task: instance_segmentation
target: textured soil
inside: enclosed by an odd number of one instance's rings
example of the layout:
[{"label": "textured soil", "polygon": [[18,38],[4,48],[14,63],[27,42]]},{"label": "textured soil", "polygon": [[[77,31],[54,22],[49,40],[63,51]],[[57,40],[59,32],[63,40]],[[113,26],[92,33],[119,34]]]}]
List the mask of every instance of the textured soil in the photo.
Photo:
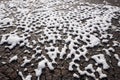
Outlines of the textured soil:
[{"label": "textured soil", "polygon": [[[18,70],[24,71],[23,70],[23,68],[19,65],[23,62],[22,57],[26,55],[28,57],[32,56],[31,55],[27,53],[24,53],[24,49],[25,51],[26,47],[21,47],[17,46],[13,49],[12,50],[5,48],[4,49],[4,45],[0,45],[0,76],[0,80],[22,80],[20,76],[18,74]],[[48,68],[44,69],[41,77],[40,80],[85,80],[85,76],[80,76],[80,79],[74,78],[72,74],[74,71],[71,72],[67,70],[67,69],[69,65],[69,61],[71,60],[65,60],[67,61],[61,60],[58,59],[57,62],[60,64],[56,65],[53,66],[55,66],[55,70],[54,71],[50,71]],[[108,70],[104,70],[104,73],[106,73],[108,77],[109,78],[101,79],[104,80],[120,80],[120,67],[117,66],[117,62],[118,62],[113,55],[114,55],[114,53],[118,54],[120,57],[120,47],[115,47],[115,52],[110,52],[113,54],[111,54],[112,56],[111,57],[107,55],[105,56],[107,60],[108,64],[109,62],[110,68]],[[120,32],[118,31],[113,30],[109,30],[108,32],[113,34],[113,36],[114,38],[110,40],[109,41],[110,46],[112,47],[112,41],[115,40],[119,42],[120,42]],[[107,47],[107,45],[103,43],[102,46],[98,46],[92,49],[89,49],[89,53],[97,52],[96,53],[96,54],[103,53],[103,52],[97,50],[99,49],[103,49],[101,48]],[[32,80],[36,80],[37,79],[34,74],[35,74],[34,69],[33,71],[32,66],[28,66],[31,64],[28,64],[25,66],[29,69],[25,72],[28,73],[28,72],[34,75],[34,77],[32,77]],[[21,58],[18,59],[18,60],[11,63],[9,63],[9,58],[14,55],[16,54],[19,55]],[[111,5],[120,6],[120,0],[107,0]],[[93,3],[103,3],[103,0],[85,0],[87,3],[87,1]],[[118,19],[113,19],[113,24],[119,27],[120,27],[120,24],[117,23]],[[14,26],[13,29],[9,29],[4,32],[0,31],[0,34],[7,33],[9,33],[9,31],[14,29]],[[87,63],[86,62],[83,62],[79,64],[83,64],[84,67]],[[4,62],[3,61],[8,63],[6,64],[2,64],[1,62]],[[94,63],[93,59],[92,61],[91,59],[90,63]],[[34,54],[34,51],[30,49],[32,54],[33,52]],[[36,65],[33,66],[37,68],[37,63]],[[91,78],[87,79],[90,80],[94,80]],[[33,37],[31,38],[35,38],[33,33]],[[35,61],[32,61],[32,63],[35,63]],[[28,75],[26,74],[24,73],[24,75]],[[97,76],[97,73],[96,74]]]}]

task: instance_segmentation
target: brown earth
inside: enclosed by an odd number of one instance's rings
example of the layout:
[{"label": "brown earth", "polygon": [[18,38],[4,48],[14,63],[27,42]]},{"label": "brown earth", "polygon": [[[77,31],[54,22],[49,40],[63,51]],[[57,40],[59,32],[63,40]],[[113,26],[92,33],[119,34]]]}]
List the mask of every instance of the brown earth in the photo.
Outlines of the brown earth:
[{"label": "brown earth", "polygon": [[[26,55],[28,57],[32,56],[27,53],[24,53],[24,49],[25,51],[26,47],[20,47],[16,46],[15,48],[11,50],[4,48],[4,45],[0,45],[0,62],[3,62],[4,61],[9,63],[5,64],[0,63],[0,80],[22,80],[20,76],[18,75],[18,71],[16,70],[20,70],[23,71],[23,69],[24,68],[20,67],[20,65],[23,60],[22,61],[22,57]],[[73,78],[72,74],[74,71],[71,72],[67,70],[68,68],[68,66],[69,60],[63,61],[65,60],[59,60],[58,58],[57,62],[58,60],[58,65],[53,65],[55,66],[55,70],[54,71],[50,71],[48,68],[44,69],[41,77],[40,80],[85,80],[85,76],[80,76],[80,79],[74,78]],[[111,69],[105,70],[104,69],[104,74],[105,72],[108,76],[109,77],[101,80],[120,80],[120,67],[117,66],[117,62],[118,62],[113,55],[115,53],[117,53],[120,57],[120,47],[114,47],[116,51],[117,52],[111,52],[112,56],[110,57],[107,55],[104,56],[106,57],[108,64],[109,62],[110,68]],[[114,38],[114,39],[109,40],[109,43],[112,48],[112,41],[115,40],[119,42],[120,42],[120,33],[119,31],[109,30],[108,32],[113,34]],[[35,72],[33,71],[32,67],[36,67],[37,69],[37,63],[33,66],[28,66],[31,64],[27,64],[26,66],[28,69],[24,75],[27,75],[28,72],[34,75]],[[100,53],[102,52],[98,51],[97,52],[98,48],[101,49],[104,47],[107,47],[106,44],[103,43],[102,45],[104,46],[99,46],[92,49],[89,49],[89,53],[94,53],[92,52]],[[8,62],[10,57],[14,55],[17,54],[20,58],[18,60],[11,63]],[[118,2],[116,2],[113,0],[107,0],[111,5],[115,5],[120,6],[120,0],[115,0]],[[87,1],[94,3],[103,3],[103,0],[84,0]],[[116,20],[113,20],[113,24],[118,26],[119,27],[120,27],[120,23],[119,25],[116,24],[118,24]],[[35,75],[33,78],[32,76],[32,80],[36,80],[36,79]],[[83,63],[82,61],[83,66],[88,63],[85,62]],[[91,59],[90,63],[94,63],[93,59],[92,61]],[[33,53],[35,52],[31,50],[31,53]],[[91,78],[89,78],[89,80],[94,80]],[[35,63],[34,59],[32,62]],[[9,30],[7,31],[6,32],[6,33],[10,31]],[[0,32],[1,35],[3,33],[1,32]],[[97,73],[96,74],[97,76]]]}]

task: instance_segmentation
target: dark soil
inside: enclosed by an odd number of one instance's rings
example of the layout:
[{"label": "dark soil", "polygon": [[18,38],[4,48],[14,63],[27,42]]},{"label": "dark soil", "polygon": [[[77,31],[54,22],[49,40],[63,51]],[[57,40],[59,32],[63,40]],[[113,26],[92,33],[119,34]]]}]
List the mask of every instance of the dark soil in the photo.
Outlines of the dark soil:
[{"label": "dark soil", "polygon": [[[16,46],[14,49],[10,50],[6,48],[4,48],[4,45],[0,45],[0,75],[0,80],[22,80],[20,76],[18,74],[18,70],[24,71],[23,70],[23,69],[20,65],[22,62],[23,61],[22,58],[24,56],[30,57],[31,55],[32,54],[24,53],[24,49],[25,51],[26,47],[20,47]],[[44,69],[42,74],[40,80],[85,80],[85,76],[80,76],[80,79],[74,78],[72,74],[72,73],[76,71],[73,71],[71,72],[66,69],[68,69],[69,61],[70,60],[63,61],[65,60],[59,60],[58,58],[57,62],[60,64],[56,65],[53,66],[55,66],[55,70],[53,71],[51,71],[47,68]],[[111,57],[107,55],[105,56],[110,66],[111,67],[107,70],[104,70],[104,73],[106,73],[108,77],[109,78],[101,79],[102,80],[120,80],[120,67],[117,66],[118,61],[117,61],[113,55],[116,53],[117,54],[120,56],[120,47],[115,47],[116,52],[111,52],[112,56]],[[110,40],[109,41],[110,46],[112,47],[112,41],[115,40],[119,42],[120,42],[120,32],[118,31],[110,30],[109,33],[112,33],[114,37],[114,39]],[[28,69],[24,75],[27,75],[27,73],[30,73],[34,75],[32,78],[32,80],[36,80],[37,78],[35,77],[35,73],[32,66],[29,67],[30,64],[27,64],[26,66]],[[120,0],[105,0],[108,1],[111,5],[120,6]],[[13,55],[17,54],[18,54],[19,58],[18,60],[11,63],[9,63],[9,58],[13,56]],[[86,0],[86,1],[94,3],[103,3],[103,0]],[[100,47],[96,48],[98,47],[91,49],[89,49],[89,53],[93,53],[95,50],[98,54],[102,52],[96,50]],[[116,24],[116,21],[115,21],[114,25],[117,25],[119,28],[120,26]],[[103,43],[103,47],[106,47],[106,44]],[[6,64],[1,63],[2,62],[4,62],[3,61],[8,63]],[[37,67],[37,63],[35,66],[34,64],[34,67],[38,68]],[[92,62],[95,62],[91,60],[88,64]],[[31,53],[33,53],[35,52],[31,50]],[[89,78],[89,80],[94,80],[91,78]],[[33,63],[35,63],[34,59],[32,62]],[[1,31],[0,34],[2,34]],[[83,64],[85,64],[84,62]],[[8,31],[9,33],[9,30]]]}]

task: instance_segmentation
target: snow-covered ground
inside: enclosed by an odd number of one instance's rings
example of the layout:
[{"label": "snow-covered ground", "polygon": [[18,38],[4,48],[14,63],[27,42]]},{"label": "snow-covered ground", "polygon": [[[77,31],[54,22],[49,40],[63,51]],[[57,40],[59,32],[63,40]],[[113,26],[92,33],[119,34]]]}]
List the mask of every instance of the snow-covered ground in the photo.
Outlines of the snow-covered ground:
[{"label": "snow-covered ground", "polygon": [[[21,66],[19,67],[24,67],[24,69],[28,69],[25,67],[27,63],[31,63],[32,59],[38,61],[38,65],[37,68],[33,68],[35,72],[35,74],[38,80],[42,73],[44,68],[47,67],[51,70],[53,70],[56,68],[52,65],[59,63],[55,60],[57,59],[66,60],[70,59],[68,70],[70,71],[74,71],[73,66],[75,66],[76,71],[73,75],[73,76],[79,78],[81,74],[82,75],[86,75],[92,77],[96,80],[98,80],[107,77],[107,75],[103,71],[110,68],[110,66],[106,60],[106,55],[111,57],[111,52],[109,51],[115,52],[115,51],[114,47],[110,47],[109,40],[114,38],[112,34],[108,33],[108,30],[112,29],[120,32],[120,28],[112,24],[112,20],[113,18],[117,19],[120,15],[120,8],[115,6],[105,5],[101,4],[97,4],[81,3],[80,1],[68,0],[10,0],[12,1],[1,2],[0,5],[0,31],[4,31],[12,27],[15,27],[15,29],[7,33],[1,34],[0,45],[5,45],[5,47],[10,49],[11,50],[18,46],[22,47],[23,46],[27,46],[25,47],[29,48],[35,52],[32,55],[29,49],[25,49],[24,53],[29,53],[31,56],[31,58],[27,58],[25,55],[23,58],[23,63],[19,65]],[[97,52],[89,53],[89,48],[95,49],[94,48],[102,45],[102,43],[106,43],[107,47],[101,49],[101,51],[105,51],[105,53],[101,53],[97,54],[95,53]],[[19,74],[22,78],[24,80],[31,80],[33,74],[29,73],[28,72],[28,76],[24,76],[22,71],[18,70]],[[9,63],[18,60],[20,56],[11,54],[12,55],[14,55],[9,59]],[[77,61],[81,62],[82,58],[84,58],[84,61],[89,63],[83,68],[85,69],[81,69],[81,64],[75,61]],[[120,66],[120,59],[119,54],[114,54],[114,55],[118,62],[118,66]],[[115,46],[120,47],[120,43],[119,42],[114,40],[112,46]],[[92,59],[96,62],[93,64],[88,62]],[[98,72],[99,76],[98,78],[95,74],[95,72]],[[99,64],[102,64],[102,67],[99,66]],[[120,24],[120,18],[119,20],[119,26]],[[4,62],[3,62],[1,63],[8,64]],[[34,64],[33,62],[32,67]]]}]

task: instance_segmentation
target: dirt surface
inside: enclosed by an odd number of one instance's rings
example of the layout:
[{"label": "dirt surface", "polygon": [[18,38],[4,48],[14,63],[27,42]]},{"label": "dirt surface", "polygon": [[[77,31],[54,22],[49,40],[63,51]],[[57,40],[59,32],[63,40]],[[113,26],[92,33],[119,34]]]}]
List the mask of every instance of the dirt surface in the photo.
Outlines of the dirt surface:
[{"label": "dirt surface", "polygon": [[[31,52],[31,54],[30,54],[26,52],[25,54],[24,50],[29,48],[25,47],[21,47],[17,46],[13,49],[11,50],[7,48],[4,48],[4,45],[0,45],[0,62],[7,62],[7,64],[0,63],[0,80],[22,80],[20,76],[18,74],[18,70],[24,71],[22,67],[20,65],[23,61],[22,57],[25,56],[30,57],[33,52],[34,54],[34,50],[30,49],[29,49]],[[86,76],[80,76],[80,78],[74,78],[72,74],[73,72],[74,74],[75,70],[70,72],[68,69],[69,61],[71,60],[66,60],[66,61],[58,59],[58,61],[57,59],[58,65],[56,65],[52,64],[55,66],[55,70],[53,71],[52,71],[47,68],[44,69],[41,78],[40,76],[40,80],[85,80]],[[112,56],[105,55],[106,59],[110,66],[110,69],[106,70],[104,70],[104,73],[106,73],[108,77],[100,80],[120,80],[120,67],[117,66],[117,61],[114,56],[115,53],[119,55],[120,57],[120,47],[115,47],[115,52],[113,52],[111,51]],[[36,80],[37,78],[33,69],[31,68],[36,67],[37,69],[37,64],[34,59],[31,63],[35,63],[35,65],[33,66],[28,66],[30,65],[29,63],[24,67],[26,67],[29,69],[25,71],[24,75],[27,75],[27,73],[30,73],[34,75],[32,78],[32,80]],[[110,33],[112,33],[114,38],[110,40],[109,41],[108,43],[110,44],[109,47],[113,45],[112,42],[114,40],[120,42],[120,33],[119,31],[109,30],[107,31]],[[98,46],[92,49],[90,47],[89,52],[91,55],[94,51],[97,54],[101,53],[105,53],[100,50],[108,46],[104,43],[103,42],[102,46]],[[107,0],[111,5],[120,6],[120,0]],[[11,63],[9,63],[9,58],[17,54],[20,58],[18,60]],[[102,0],[86,0],[84,1],[98,4],[96,3],[102,3],[107,4]],[[120,27],[120,24],[117,23],[118,19],[113,19],[113,25]],[[80,61],[76,62],[82,64],[83,68],[87,63],[87,62],[78,62]],[[9,29],[5,32],[0,32],[0,34],[4,33],[8,33],[8,32],[13,29]],[[95,63],[95,61],[94,60],[90,60],[89,63]],[[88,80],[93,80],[90,76]],[[31,38],[35,38],[35,37],[33,32],[33,37]],[[100,76],[97,73],[95,74],[98,76]],[[61,45],[63,44],[59,43],[57,43]],[[43,52],[44,54],[44,49]],[[99,52],[98,50],[99,48]],[[84,57],[83,60],[84,61]],[[14,30],[14,27],[13,28]]]},{"label": "dirt surface", "polygon": [[84,0],[87,2],[99,4],[100,3],[109,4],[115,6],[120,6],[120,0]]}]

